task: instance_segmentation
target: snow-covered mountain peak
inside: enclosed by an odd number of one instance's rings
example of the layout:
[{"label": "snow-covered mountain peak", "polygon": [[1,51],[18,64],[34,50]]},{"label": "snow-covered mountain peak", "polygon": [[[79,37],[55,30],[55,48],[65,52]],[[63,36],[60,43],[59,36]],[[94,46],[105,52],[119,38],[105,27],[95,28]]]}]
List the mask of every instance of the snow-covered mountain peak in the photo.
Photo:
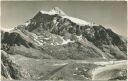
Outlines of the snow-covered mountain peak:
[{"label": "snow-covered mountain peak", "polygon": [[55,12],[60,15],[66,15],[59,7],[55,7],[49,12]]},{"label": "snow-covered mountain peak", "polygon": [[77,18],[72,17],[65,14],[60,8],[56,7],[55,7],[53,8],[49,11],[40,10],[42,11],[39,11],[43,14],[53,15],[57,14],[63,18],[64,18],[68,19],[77,24],[81,26],[90,25],[88,26],[92,26],[95,25],[90,22],[88,22],[84,20]]},{"label": "snow-covered mountain peak", "polygon": [[53,8],[51,9],[53,10],[47,11],[42,10],[40,11],[42,14],[46,14],[53,15],[58,14],[62,16],[65,15],[66,15],[60,8],[56,7],[55,7]]}]

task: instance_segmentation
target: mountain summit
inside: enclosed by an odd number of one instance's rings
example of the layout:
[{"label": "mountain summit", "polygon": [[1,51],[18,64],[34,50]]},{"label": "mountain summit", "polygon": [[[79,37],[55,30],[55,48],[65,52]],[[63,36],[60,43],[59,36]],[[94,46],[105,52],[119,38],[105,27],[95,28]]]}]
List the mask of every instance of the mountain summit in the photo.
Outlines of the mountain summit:
[{"label": "mountain summit", "polygon": [[51,11],[51,12],[55,12],[54,11],[60,15],[64,15],[62,16],[67,15],[63,12],[65,11],[63,11],[58,7],[54,7]]},{"label": "mountain summit", "polygon": [[42,11],[39,11],[43,14],[55,15],[56,14],[63,16],[66,15],[59,7],[55,7],[53,8],[49,11],[40,10]]},{"label": "mountain summit", "polygon": [[82,26],[88,25],[91,26],[92,25],[91,22],[88,22],[84,20],[77,18],[69,16],[63,12],[60,8],[56,7],[53,8],[49,11],[45,11],[43,10],[39,11],[43,14],[52,15],[58,15],[63,18],[66,19],[70,20],[72,22]]}]

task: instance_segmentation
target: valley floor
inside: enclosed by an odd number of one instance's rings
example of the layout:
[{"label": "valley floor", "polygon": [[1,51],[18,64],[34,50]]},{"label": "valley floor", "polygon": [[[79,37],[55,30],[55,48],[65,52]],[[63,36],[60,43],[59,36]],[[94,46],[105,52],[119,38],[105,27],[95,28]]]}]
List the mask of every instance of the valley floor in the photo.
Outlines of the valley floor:
[{"label": "valley floor", "polygon": [[21,80],[126,80],[127,70],[127,62],[126,60],[116,61],[95,61],[77,60],[66,60],[48,59],[37,59],[29,58],[19,55],[10,55],[11,60],[15,62],[18,66],[20,66],[21,73],[24,78]]}]

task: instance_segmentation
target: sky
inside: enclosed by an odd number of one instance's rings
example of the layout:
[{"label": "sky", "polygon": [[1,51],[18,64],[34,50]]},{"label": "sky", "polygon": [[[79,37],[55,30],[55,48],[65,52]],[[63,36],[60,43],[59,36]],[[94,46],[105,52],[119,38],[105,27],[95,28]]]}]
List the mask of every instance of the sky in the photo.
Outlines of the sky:
[{"label": "sky", "polygon": [[33,16],[37,14],[40,10],[44,10],[48,11],[52,9],[54,7],[58,7],[62,10],[68,15],[74,17],[79,18],[86,21],[90,22],[94,22],[97,24],[103,25],[104,27],[109,28],[110,28],[115,32],[121,35],[126,37],[127,35],[127,3],[124,1],[5,1],[1,2],[1,27],[6,28],[12,28],[18,26],[16,25],[25,24],[23,23],[30,19],[34,17]]}]

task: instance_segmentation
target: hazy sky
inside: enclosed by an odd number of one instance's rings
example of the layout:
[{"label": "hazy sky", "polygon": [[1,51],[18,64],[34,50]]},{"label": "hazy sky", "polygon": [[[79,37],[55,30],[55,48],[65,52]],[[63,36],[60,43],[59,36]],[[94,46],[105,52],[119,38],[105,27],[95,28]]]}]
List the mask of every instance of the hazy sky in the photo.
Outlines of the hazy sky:
[{"label": "hazy sky", "polygon": [[98,2],[90,1],[92,2],[86,1],[69,1],[71,2],[63,1],[57,1],[59,2],[54,1],[50,2],[51,1],[9,1],[11,2],[7,1],[6,2],[2,2],[2,9],[1,26],[5,28],[11,28],[23,23],[31,18],[38,12],[41,10],[50,10],[54,7],[58,7],[62,10],[68,15],[74,17],[76,17],[82,19],[86,21],[92,21],[98,24],[100,24],[106,27],[108,27],[110,28],[117,33],[122,35],[125,36],[127,35],[127,4],[126,2],[116,1],[111,2],[113,1],[108,2],[108,1],[101,2],[97,1]]}]

